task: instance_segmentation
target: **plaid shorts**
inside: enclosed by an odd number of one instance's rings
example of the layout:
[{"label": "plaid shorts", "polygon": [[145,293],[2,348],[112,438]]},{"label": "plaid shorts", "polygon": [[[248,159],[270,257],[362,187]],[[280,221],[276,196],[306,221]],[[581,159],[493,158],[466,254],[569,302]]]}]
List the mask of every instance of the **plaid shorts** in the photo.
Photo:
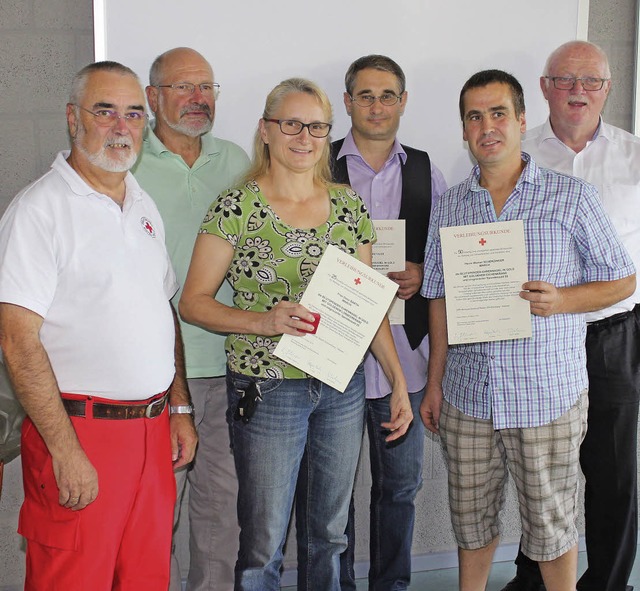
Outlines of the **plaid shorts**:
[{"label": "plaid shorts", "polygon": [[535,561],[548,561],[559,557],[578,542],[578,533],[575,524],[579,478],[579,449],[586,432],[588,400],[586,389],[571,409],[549,424],[537,427],[494,430],[491,420],[478,419],[463,413],[445,401],[442,408],[440,423],[440,432],[448,468],[449,501],[455,537],[460,548],[471,550],[485,547],[500,534],[499,513],[504,503],[508,466],[517,490],[522,530],[522,552]]}]

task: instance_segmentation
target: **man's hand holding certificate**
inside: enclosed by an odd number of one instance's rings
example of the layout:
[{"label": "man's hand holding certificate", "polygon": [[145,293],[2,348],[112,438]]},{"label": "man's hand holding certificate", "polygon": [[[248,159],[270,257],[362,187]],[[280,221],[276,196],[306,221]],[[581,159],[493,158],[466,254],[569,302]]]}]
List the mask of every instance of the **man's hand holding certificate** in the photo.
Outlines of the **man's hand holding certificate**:
[{"label": "man's hand holding certificate", "polygon": [[440,232],[444,270],[448,339],[449,344],[493,341],[531,337],[530,303],[519,296],[522,286],[528,279],[523,222],[515,221],[441,228]]},{"label": "man's hand holding certificate", "polygon": [[[376,270],[385,275],[389,272],[405,271],[405,220],[374,220],[377,239],[372,248],[372,267]],[[405,313],[404,300],[395,297],[388,313],[390,324],[405,324]]]},{"label": "man's hand holding certificate", "polygon": [[344,391],[377,331],[389,307],[398,287],[396,283],[331,244],[325,252],[300,302],[313,313],[320,315],[317,331],[300,338],[284,334],[273,353],[279,357],[340,391]]}]

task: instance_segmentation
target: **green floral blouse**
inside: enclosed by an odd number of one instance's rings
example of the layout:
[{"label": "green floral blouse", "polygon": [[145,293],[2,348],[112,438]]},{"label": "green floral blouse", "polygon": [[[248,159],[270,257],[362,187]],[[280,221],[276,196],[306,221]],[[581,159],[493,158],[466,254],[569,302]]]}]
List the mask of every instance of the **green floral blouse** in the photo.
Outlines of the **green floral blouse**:
[{"label": "green floral blouse", "polygon": [[[369,215],[361,199],[350,187],[334,186],[327,190],[332,205],[328,220],[318,227],[307,229],[293,228],[282,221],[271,208],[256,183],[252,181],[243,186],[224,192],[213,202],[202,223],[200,232],[216,235],[228,241],[234,247],[234,255],[226,276],[234,291],[234,304],[238,309],[262,312],[268,311],[282,300],[299,302],[328,244],[332,244],[357,258],[357,246],[375,241],[375,232]],[[227,336],[226,345],[228,365],[232,371],[252,376],[268,378],[306,378],[307,374],[271,354],[281,336],[270,337],[235,333]]]}]

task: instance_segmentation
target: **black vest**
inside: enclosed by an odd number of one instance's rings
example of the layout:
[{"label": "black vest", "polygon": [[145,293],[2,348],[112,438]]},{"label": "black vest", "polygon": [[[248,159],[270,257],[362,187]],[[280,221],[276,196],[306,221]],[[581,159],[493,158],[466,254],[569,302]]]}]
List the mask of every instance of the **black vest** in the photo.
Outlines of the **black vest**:
[{"label": "black vest", "polygon": [[[411,262],[422,264],[423,262],[430,217],[432,192],[430,159],[428,153],[402,145],[408,157],[401,169],[402,185],[401,203],[399,219],[404,219],[406,224],[406,258]],[[405,322],[404,326],[411,348],[416,349],[428,333],[428,301],[417,293],[405,302]],[[331,165],[334,182],[350,184],[346,157],[338,160],[337,156],[343,144],[344,139],[331,143]]]}]

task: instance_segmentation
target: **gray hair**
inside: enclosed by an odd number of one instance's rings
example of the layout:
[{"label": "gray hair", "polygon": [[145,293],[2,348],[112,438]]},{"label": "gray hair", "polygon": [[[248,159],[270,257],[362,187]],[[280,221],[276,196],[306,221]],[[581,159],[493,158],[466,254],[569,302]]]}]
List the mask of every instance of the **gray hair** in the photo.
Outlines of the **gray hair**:
[{"label": "gray hair", "polygon": [[139,77],[132,69],[117,62],[113,61],[103,61],[90,64],[81,69],[73,78],[69,99],[69,103],[74,104],[79,104],[82,100],[89,76],[95,72],[104,71],[117,73],[130,76],[140,83]]},{"label": "gray hair", "polygon": [[594,50],[602,58],[605,68],[605,78],[611,78],[611,72],[608,57],[604,50],[596,44],[587,41],[573,40],[575,41],[570,41],[560,46],[550,54],[545,64],[543,72],[543,76],[548,76],[550,72],[551,66],[558,56],[567,50],[575,48],[589,48]]},{"label": "gray hair", "polygon": [[189,52],[192,56],[196,56],[203,60],[211,70],[211,66],[204,56],[194,49],[187,47],[177,47],[166,51],[155,58],[150,68],[149,75],[149,86],[159,86],[163,81],[163,69],[165,65],[165,61],[169,57],[177,52]]}]

